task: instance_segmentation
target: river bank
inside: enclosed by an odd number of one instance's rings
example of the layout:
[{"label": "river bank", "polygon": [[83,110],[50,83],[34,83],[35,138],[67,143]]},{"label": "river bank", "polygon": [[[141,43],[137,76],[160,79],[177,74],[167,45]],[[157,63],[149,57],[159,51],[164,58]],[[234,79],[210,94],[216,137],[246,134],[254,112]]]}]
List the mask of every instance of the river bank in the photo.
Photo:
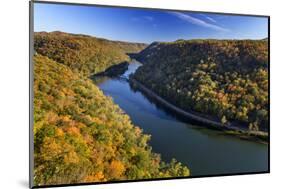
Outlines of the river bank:
[{"label": "river bank", "polygon": [[224,131],[225,134],[234,135],[242,139],[251,140],[263,143],[268,143],[268,134],[267,132],[259,131],[250,131],[244,127],[242,127],[238,125],[234,125],[231,123],[227,125],[225,125],[218,121],[213,120],[203,117],[200,115],[192,112],[192,113],[179,108],[158,95],[146,87],[138,81],[130,77],[129,82],[135,86],[133,87],[135,87],[143,92],[150,97],[154,99],[177,114],[186,118],[194,120],[194,121],[204,125],[204,126],[209,128],[212,129]]},{"label": "river bank", "polygon": [[117,77],[121,75],[128,69],[129,63],[130,62],[125,61],[123,62],[122,62],[118,64],[111,66],[104,71],[102,72],[98,72],[100,73],[95,74],[92,76],[90,77],[93,78],[99,76],[100,76]]},{"label": "river bank", "polygon": [[262,142],[257,142],[249,139],[241,140],[239,136],[233,136],[233,131],[221,131],[217,127],[209,128],[206,123],[201,126],[190,119],[184,118],[165,106],[156,99],[151,97],[137,87],[133,87],[132,82],[128,81],[129,75],[133,74],[142,64],[134,60],[129,65],[128,70],[123,74],[118,77],[111,77],[105,76],[96,78],[95,83],[103,92],[106,96],[110,96],[115,103],[130,117],[133,123],[141,128],[143,132],[151,136],[149,142],[154,152],[161,154],[161,158],[166,162],[170,162],[174,158],[186,165],[190,168],[192,176],[203,176],[223,174],[231,174],[268,171],[268,143]]}]

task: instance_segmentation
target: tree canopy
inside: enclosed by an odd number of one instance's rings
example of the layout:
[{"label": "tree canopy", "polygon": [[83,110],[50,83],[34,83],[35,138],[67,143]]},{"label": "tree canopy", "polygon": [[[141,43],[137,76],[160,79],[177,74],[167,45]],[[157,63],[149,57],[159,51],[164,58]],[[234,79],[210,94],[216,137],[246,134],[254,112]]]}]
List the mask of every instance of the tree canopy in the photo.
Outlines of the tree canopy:
[{"label": "tree canopy", "polygon": [[[190,175],[188,168],[173,160],[169,164],[161,161],[160,155],[153,152],[148,143],[150,136],[142,133],[141,129],[132,123],[130,119],[110,98],[105,96],[89,78],[87,74],[105,69],[113,62],[115,64],[126,56],[124,50],[115,52],[115,48],[105,47],[105,42],[93,42],[101,39],[86,40],[87,36],[76,36],[72,38],[67,34],[57,35],[44,33],[35,35],[34,78],[34,163],[34,185],[74,184],[72,183],[97,182],[120,180],[143,179],[182,176]],[[112,57],[108,59],[101,59],[97,57]],[[96,62],[91,60],[97,58]],[[99,43],[104,44],[99,47]],[[94,70],[90,68],[98,68]]]},{"label": "tree canopy", "polygon": [[35,33],[34,46],[36,52],[40,54],[48,57],[56,61],[56,62],[64,64],[70,67],[72,70],[83,73],[88,76],[103,71],[107,68],[113,65],[129,60],[128,53],[136,53],[145,48],[147,44],[139,43],[131,43],[116,41],[112,41],[108,40],[84,35],[72,34],[57,31],[48,33],[46,32],[39,32]]},{"label": "tree canopy", "polygon": [[246,126],[251,130],[268,130],[268,48],[266,40],[179,40],[179,41],[163,43],[155,42],[139,53],[137,59],[145,64],[137,70],[133,77],[155,92],[169,101],[185,110],[201,113],[207,117],[220,120],[224,125],[231,121]]}]

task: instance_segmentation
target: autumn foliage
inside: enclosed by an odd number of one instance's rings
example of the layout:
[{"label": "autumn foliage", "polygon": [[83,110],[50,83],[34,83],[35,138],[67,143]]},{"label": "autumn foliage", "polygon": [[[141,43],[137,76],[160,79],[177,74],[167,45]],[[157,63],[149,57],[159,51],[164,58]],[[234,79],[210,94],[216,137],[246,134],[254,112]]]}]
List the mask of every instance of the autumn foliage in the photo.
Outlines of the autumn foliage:
[{"label": "autumn foliage", "polygon": [[116,41],[112,41],[104,39],[98,38],[93,37],[85,35],[71,34],[57,31],[48,33],[46,32],[39,32],[35,33],[34,40],[34,47],[36,52],[40,54],[48,57],[54,60],[59,63],[69,66],[73,70],[85,74],[86,76],[104,71],[107,68],[113,65],[118,64],[129,59],[128,53],[136,53],[145,48],[147,44],[139,43],[131,43]]},{"label": "autumn foliage", "polygon": [[[116,180],[145,179],[162,177],[181,176],[189,176],[189,169],[174,160],[170,163],[161,162],[160,155],[153,153],[148,143],[150,136],[143,134],[140,128],[132,124],[130,119],[110,98],[105,96],[85,74],[102,70],[111,64],[111,60],[98,61],[99,57],[106,56],[110,52],[113,56],[122,52],[112,52],[109,47],[106,51],[101,44],[106,42],[95,43],[96,39],[86,41],[90,37],[78,36],[71,37],[67,34],[56,35],[52,34],[36,34],[35,39],[34,74],[34,168],[34,185],[42,185],[65,184],[88,182],[98,182]],[[82,51],[87,50],[88,46],[100,48],[100,53],[96,54],[88,51],[89,59]],[[87,60],[97,57],[97,62],[91,62]],[[118,57],[114,63],[119,61]]]},{"label": "autumn foliage", "polygon": [[138,59],[145,64],[138,69],[134,76],[134,78],[155,92],[169,101],[185,110],[197,113],[208,118],[220,121],[226,125],[233,123],[243,126],[252,130],[268,131],[268,87],[268,45],[267,40],[179,40],[175,42],[163,43],[153,43],[148,47],[138,54]]}]

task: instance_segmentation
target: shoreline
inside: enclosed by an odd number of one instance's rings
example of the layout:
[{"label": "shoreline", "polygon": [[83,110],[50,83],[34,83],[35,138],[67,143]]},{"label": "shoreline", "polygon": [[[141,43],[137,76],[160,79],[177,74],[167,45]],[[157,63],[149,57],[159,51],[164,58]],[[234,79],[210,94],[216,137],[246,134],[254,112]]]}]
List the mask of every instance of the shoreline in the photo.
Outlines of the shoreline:
[{"label": "shoreline", "polygon": [[151,97],[155,99],[163,105],[179,115],[197,122],[202,124],[206,124],[205,127],[209,127],[208,128],[217,130],[224,131],[225,134],[238,136],[238,137],[242,139],[253,140],[259,142],[268,143],[268,133],[263,131],[250,131],[245,128],[244,128],[237,126],[229,125],[225,125],[220,122],[203,117],[190,112],[188,112],[174,105],[158,95],[154,92],[149,89],[137,80],[130,77],[131,78],[127,81],[129,82],[136,86],[137,88]]}]

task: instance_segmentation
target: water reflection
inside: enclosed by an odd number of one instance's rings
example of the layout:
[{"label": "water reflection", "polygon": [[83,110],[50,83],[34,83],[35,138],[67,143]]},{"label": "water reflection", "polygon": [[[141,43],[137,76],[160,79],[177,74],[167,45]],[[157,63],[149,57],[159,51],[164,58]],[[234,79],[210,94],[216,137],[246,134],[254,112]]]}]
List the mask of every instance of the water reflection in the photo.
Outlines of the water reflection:
[{"label": "water reflection", "polygon": [[[144,132],[152,136],[150,143],[154,152],[160,153],[164,161],[170,161],[173,157],[189,167],[193,176],[202,176],[220,174],[258,172],[267,171],[268,167],[268,145],[249,141],[241,140],[238,138],[226,135],[219,131],[211,130],[198,125],[190,120],[180,117],[141,92],[137,90],[125,80],[121,80],[117,78],[112,78],[104,77],[95,81],[101,90],[107,95],[112,97],[115,103],[119,105],[130,117],[134,124],[142,128]],[[128,69],[123,76],[127,77],[135,71],[141,64],[134,62],[130,64]]]}]

